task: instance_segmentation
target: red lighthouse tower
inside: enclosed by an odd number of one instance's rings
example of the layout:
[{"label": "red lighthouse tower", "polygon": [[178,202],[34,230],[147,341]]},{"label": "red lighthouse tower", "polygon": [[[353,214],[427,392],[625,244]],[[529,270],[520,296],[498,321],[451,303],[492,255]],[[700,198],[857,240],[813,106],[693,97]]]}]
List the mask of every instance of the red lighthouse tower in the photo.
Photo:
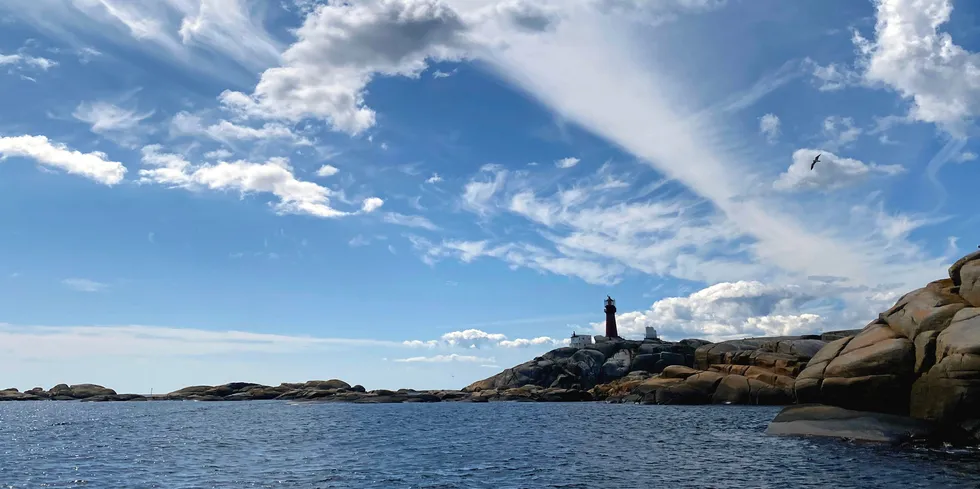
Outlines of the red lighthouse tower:
[{"label": "red lighthouse tower", "polygon": [[617,310],[616,308],[615,301],[608,294],[607,297],[604,310],[606,314],[606,332],[605,336],[609,338],[619,338],[617,328],[615,314]]}]

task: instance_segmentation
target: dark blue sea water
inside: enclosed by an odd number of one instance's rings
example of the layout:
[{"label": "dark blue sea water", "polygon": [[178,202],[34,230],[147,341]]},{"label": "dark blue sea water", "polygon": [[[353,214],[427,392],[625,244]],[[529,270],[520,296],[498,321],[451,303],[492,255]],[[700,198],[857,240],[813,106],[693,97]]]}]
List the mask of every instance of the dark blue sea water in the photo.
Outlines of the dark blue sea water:
[{"label": "dark blue sea water", "polygon": [[762,433],[778,409],[724,406],[648,406],[581,403],[551,404],[525,403],[364,405],[334,404],[294,405],[275,401],[234,403],[172,402],[112,403],[34,402],[0,404],[0,488],[68,487],[121,488],[593,488],[773,488],[980,487],[980,457],[976,453],[903,450],[826,440],[768,437]]}]

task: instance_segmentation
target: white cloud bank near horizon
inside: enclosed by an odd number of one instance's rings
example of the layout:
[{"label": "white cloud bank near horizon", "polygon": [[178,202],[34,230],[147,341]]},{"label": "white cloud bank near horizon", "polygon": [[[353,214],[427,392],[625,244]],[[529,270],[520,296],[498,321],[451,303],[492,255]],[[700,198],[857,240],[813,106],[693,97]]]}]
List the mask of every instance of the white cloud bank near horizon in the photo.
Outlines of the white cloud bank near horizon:
[{"label": "white cloud bank near horizon", "polygon": [[[246,381],[276,385],[280,383],[333,378],[362,384],[369,388],[457,388],[488,375],[486,368],[505,368],[521,363],[528,354],[542,353],[568,341],[514,338],[475,329],[448,332],[435,344],[427,342],[328,337],[135,325],[103,326],[43,326],[0,323],[0,368],[9,373],[2,388],[13,387],[24,390],[40,385],[48,389],[56,383],[96,383],[123,392],[148,393],[143,385],[156,385],[156,392],[166,392],[190,385],[213,385],[235,381]],[[360,371],[355,366],[360,362],[385,362],[390,357],[392,362],[430,368],[449,363],[471,365],[476,370],[459,372],[460,378],[439,378],[428,386],[416,381],[400,384],[406,372]],[[349,357],[351,365],[323,368],[323,355]],[[201,370],[199,365],[208,364],[234,366],[227,371]],[[421,345],[437,352],[431,355],[409,355]],[[117,368],[120,363],[145,365],[146,371]],[[173,378],[163,375],[171,368],[182,372]],[[147,376],[146,384],[132,384],[140,376]],[[472,354],[476,348],[485,353]]]}]

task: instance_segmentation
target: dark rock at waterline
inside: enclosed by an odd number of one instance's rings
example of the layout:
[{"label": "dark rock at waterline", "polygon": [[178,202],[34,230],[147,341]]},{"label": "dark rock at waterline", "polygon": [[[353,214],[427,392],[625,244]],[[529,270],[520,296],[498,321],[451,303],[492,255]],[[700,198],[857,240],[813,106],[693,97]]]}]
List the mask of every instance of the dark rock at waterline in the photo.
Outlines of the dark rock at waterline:
[{"label": "dark rock at waterline", "polygon": [[135,394],[115,394],[113,395],[100,395],[88,397],[80,400],[84,402],[111,402],[134,401],[144,401],[148,399],[144,396]]},{"label": "dark rock at waterline", "polygon": [[859,441],[880,442],[895,444],[921,442],[934,442],[949,438],[949,434],[942,432],[937,424],[929,421],[891,414],[850,410],[833,406],[813,404],[805,404],[786,407],[770,422],[766,431],[769,435],[834,437]]}]

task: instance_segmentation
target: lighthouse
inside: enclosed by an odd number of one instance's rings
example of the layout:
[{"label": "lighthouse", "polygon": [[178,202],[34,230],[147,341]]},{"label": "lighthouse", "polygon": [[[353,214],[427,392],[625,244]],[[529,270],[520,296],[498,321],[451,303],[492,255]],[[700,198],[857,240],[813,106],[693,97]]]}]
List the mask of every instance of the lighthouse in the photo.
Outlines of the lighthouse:
[{"label": "lighthouse", "polygon": [[615,301],[608,294],[605,302],[606,326],[605,336],[610,339],[615,338],[619,338],[617,328],[615,315],[616,311]]}]

